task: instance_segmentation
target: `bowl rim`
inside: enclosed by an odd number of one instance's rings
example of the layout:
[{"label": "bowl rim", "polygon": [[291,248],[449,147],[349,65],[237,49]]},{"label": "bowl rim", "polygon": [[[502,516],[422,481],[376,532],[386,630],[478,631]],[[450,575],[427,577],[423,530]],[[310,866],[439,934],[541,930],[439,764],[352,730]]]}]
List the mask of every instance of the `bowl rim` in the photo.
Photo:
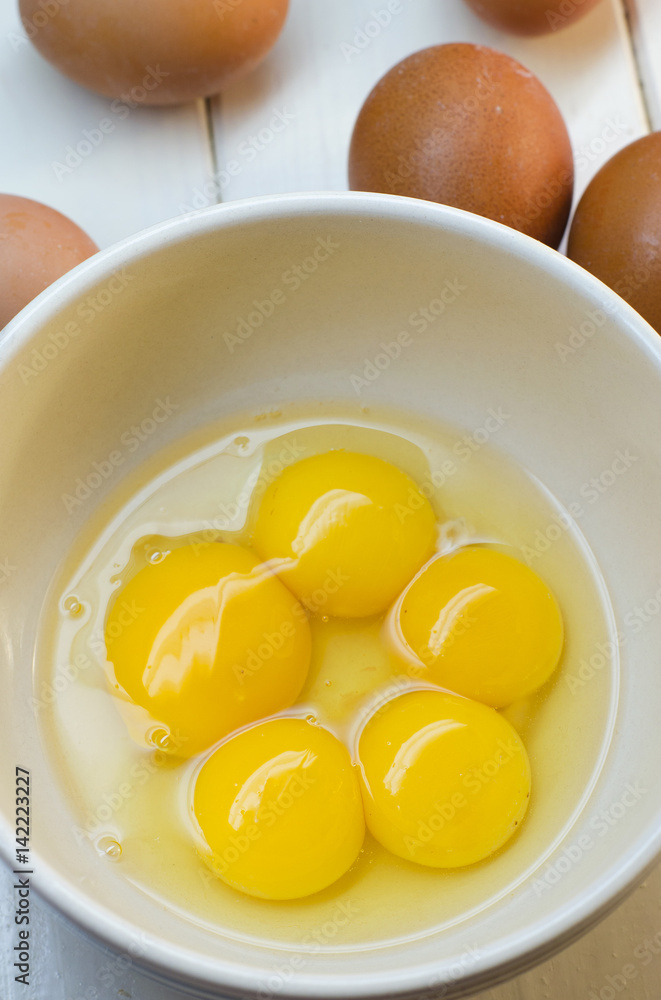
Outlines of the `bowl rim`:
[{"label": "bowl rim", "polygon": [[[246,224],[258,224],[284,217],[324,215],[354,216],[402,222],[456,232],[537,267],[616,317],[623,335],[637,346],[661,375],[661,337],[633,308],[594,276],[550,247],[496,222],[450,207],[415,199],[373,193],[324,191],[256,197],[206,208],[159,223],[100,251],[49,286],[0,332],[0,374],[38,330],[61,309],[65,308],[114,272],[166,248],[209,233]],[[661,824],[650,823],[626,852],[602,871],[599,882],[573,899],[542,914],[521,933],[512,933],[495,946],[485,942],[467,973],[451,982],[453,995],[486,988],[523,971],[562,948],[595,925],[641,881],[661,854]],[[32,851],[33,865],[42,875],[35,892],[85,934],[111,950],[130,954],[137,936],[146,948],[134,963],[156,979],[200,990],[222,988],[232,993],[253,995],[266,987],[267,974],[259,975],[243,964],[202,957],[185,948],[165,943],[107,908],[102,902],[84,896],[49,864]],[[449,981],[438,975],[445,964],[440,960],[395,971],[324,975],[301,972],[277,995],[283,997],[358,998],[403,996],[428,992],[434,978],[438,988]],[[11,869],[13,830],[8,817],[0,814],[0,856]]]}]

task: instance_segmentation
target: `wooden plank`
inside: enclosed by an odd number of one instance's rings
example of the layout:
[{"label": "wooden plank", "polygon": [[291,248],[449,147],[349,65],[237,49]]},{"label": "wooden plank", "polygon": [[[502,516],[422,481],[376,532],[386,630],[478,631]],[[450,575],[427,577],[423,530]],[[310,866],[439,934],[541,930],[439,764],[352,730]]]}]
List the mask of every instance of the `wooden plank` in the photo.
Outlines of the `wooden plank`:
[{"label": "wooden plank", "polygon": [[630,19],[640,73],[652,128],[656,130],[661,129],[661,6],[657,0],[626,0],[627,11]]},{"label": "wooden plank", "polygon": [[179,213],[195,190],[206,183],[211,171],[211,153],[202,103],[168,109],[150,109],[100,98],[64,78],[39,55],[27,39],[19,21],[16,3],[5,0],[0,5],[0,130],[3,154],[0,166],[0,190],[43,201],[73,218],[102,247]]},{"label": "wooden plank", "polygon": [[[262,67],[213,102],[217,161],[223,200],[296,190],[347,189],[346,163],[352,127],[365,97],[383,73],[405,56],[428,45],[460,40],[490,45],[516,57],[538,75],[552,93],[565,116],[573,142],[577,164],[577,196],[606,159],[648,129],[624,17],[618,0],[607,0],[573,27],[539,39],[514,38],[485,25],[459,0],[403,0],[389,4],[382,0],[294,0],[282,38]],[[277,115],[288,117],[286,123],[274,120]],[[380,25],[372,12],[379,11]]]}]

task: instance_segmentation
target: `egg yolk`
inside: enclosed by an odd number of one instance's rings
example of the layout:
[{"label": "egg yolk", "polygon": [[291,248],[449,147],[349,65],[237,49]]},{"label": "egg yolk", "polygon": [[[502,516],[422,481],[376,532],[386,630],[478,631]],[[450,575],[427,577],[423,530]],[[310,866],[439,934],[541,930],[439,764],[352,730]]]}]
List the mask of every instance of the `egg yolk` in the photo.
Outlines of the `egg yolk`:
[{"label": "egg yolk", "polygon": [[496,708],[503,707],[532,693],[547,681],[557,665],[562,651],[564,636],[562,617],[554,596],[539,576],[521,562],[500,552],[483,547],[471,546],[432,561],[407,588],[397,609],[395,625],[407,645],[406,652],[418,660],[415,676]]},{"label": "egg yolk", "polygon": [[367,825],[374,837],[394,855],[431,867],[452,868],[473,864],[493,854],[513,835],[525,815],[530,793],[530,768],[524,745],[513,727],[493,709],[470,700],[442,692],[423,690],[396,697],[375,713],[364,728],[359,741],[359,757],[363,774],[362,786]]},{"label": "egg yolk", "polygon": [[436,536],[435,516],[431,506],[411,478],[389,463],[367,455],[338,450],[309,457],[287,468],[265,491],[257,516],[252,542],[263,559],[268,559],[286,584],[311,611],[335,617],[365,617],[383,612],[427,559],[433,554]]},{"label": "egg yolk", "polygon": [[136,715],[131,705],[144,708],[134,729],[146,740],[149,729],[164,727],[168,734],[168,749],[184,757],[203,751],[233,730],[292,705],[305,682],[311,655],[310,631],[304,609],[275,576],[249,551],[237,545],[216,542],[175,548],[161,562],[145,566],[120,591],[110,611],[105,627],[107,658],[112,669],[111,683],[116,694],[124,693],[126,721]]},{"label": "egg yolk", "polygon": [[351,867],[361,848],[365,833],[359,781],[347,749],[327,730],[301,719],[280,717],[254,726],[223,742],[203,764],[195,783],[192,807],[209,852],[205,853],[208,864],[227,884],[250,895],[277,900],[300,898],[316,893],[339,879]]}]

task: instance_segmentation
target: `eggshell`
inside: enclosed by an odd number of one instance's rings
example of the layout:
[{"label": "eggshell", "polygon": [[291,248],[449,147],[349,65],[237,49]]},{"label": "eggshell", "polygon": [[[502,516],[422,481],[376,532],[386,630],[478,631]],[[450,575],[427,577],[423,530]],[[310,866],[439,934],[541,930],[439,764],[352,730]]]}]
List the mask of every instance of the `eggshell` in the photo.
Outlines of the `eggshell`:
[{"label": "eggshell", "polygon": [[105,96],[121,100],[128,104],[167,105],[182,103],[218,93],[230,81],[254,68],[265,56],[276,41],[285,21],[289,0],[70,0],[44,5],[43,0],[20,0],[20,11],[26,32],[40,53],[62,72],[78,83]]},{"label": "eggshell", "polygon": [[625,147],[607,162],[592,180],[580,201],[573,219],[568,240],[568,256],[599,278],[629,302],[657,331],[661,334],[661,132],[655,132]]},{"label": "eggshell", "polygon": [[53,282],[79,263],[96,253],[98,249],[92,240],[70,219],[51,208],[38,202],[16,196],[2,194],[0,198],[0,327],[4,326],[28,303]]},{"label": "eggshell", "polygon": [[363,105],[354,129],[349,157],[349,176],[351,189],[403,195],[442,203],[479,214],[512,227],[555,247],[560,243],[571,207],[574,174],[571,144],[562,116],[547,90],[534,75],[511,57],[482,46],[460,43],[427,48],[401,61],[380,80]]},{"label": "eggshell", "polygon": [[567,27],[583,17],[602,0],[466,0],[467,4],[484,20],[498,28],[514,34],[527,36],[547,34]]}]

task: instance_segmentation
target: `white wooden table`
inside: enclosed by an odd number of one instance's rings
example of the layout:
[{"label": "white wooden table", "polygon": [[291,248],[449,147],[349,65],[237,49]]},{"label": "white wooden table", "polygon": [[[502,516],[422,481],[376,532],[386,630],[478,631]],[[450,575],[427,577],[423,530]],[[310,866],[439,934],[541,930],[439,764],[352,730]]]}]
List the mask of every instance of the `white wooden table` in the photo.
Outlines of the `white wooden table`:
[{"label": "white wooden table", "polygon": [[[661,0],[606,0],[589,16],[564,32],[539,39],[519,39],[503,35],[478,21],[460,0],[402,0],[394,19],[362,48],[355,35],[385,3],[380,0],[293,0],[286,29],[275,51],[256,73],[215,100],[172,109],[135,108],[125,117],[114,116],[108,101],[85,92],[62,77],[38,56],[21,31],[15,0],[0,0],[0,190],[42,200],[72,217],[103,247],[167,218],[215,203],[269,193],[346,188],[347,143],[361,102],[379,77],[402,57],[429,44],[463,40],[485,43],[517,57],[538,75],[554,95],[567,120],[576,154],[578,196],[600,166],[621,147],[661,124]],[[493,1000],[595,1000],[657,1000],[661,995],[661,867],[636,893],[594,931],[553,960],[509,984],[482,995]],[[35,909],[32,939],[34,946],[32,986],[14,985],[9,956],[14,937],[9,875],[0,871],[0,1000],[180,1000],[180,994],[156,986],[133,969],[108,973],[109,958],[39,906]],[[89,154],[85,136],[109,115],[116,126]]]}]

